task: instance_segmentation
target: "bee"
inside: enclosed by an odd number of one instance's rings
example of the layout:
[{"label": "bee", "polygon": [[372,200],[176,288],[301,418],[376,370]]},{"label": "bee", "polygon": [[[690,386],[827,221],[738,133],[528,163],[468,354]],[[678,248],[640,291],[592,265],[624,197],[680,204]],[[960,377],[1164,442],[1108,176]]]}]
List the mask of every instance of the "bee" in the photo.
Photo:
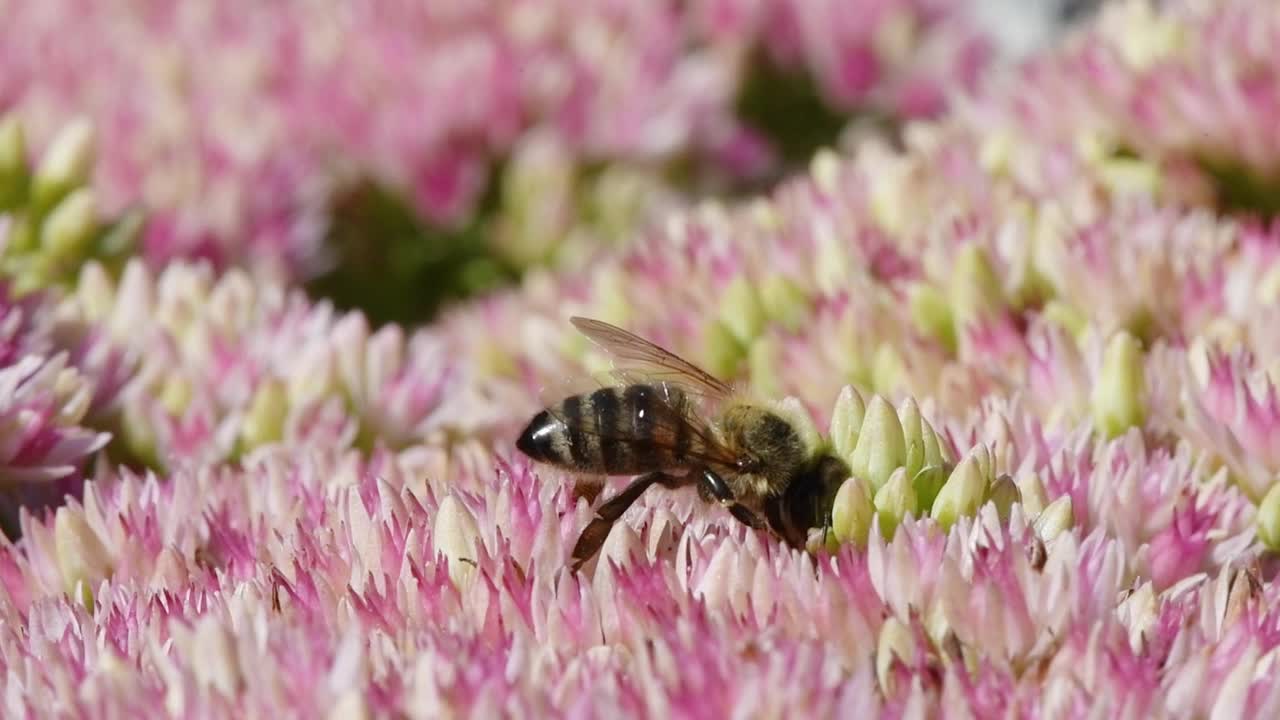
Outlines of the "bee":
[{"label": "bee", "polygon": [[827,452],[809,447],[804,435],[785,414],[748,400],[732,386],[652,342],[600,320],[573,317],[571,323],[612,358],[622,383],[567,397],[535,414],[518,437],[516,448],[532,460],[582,475],[633,476],[631,483],[599,507],[572,550],[572,567],[575,572],[598,552],[618,518],[650,488],[656,485],[672,490],[693,486],[702,501],[723,506],[736,520],[753,529],[767,529],[794,548],[803,548],[810,528],[829,525],[829,510],[839,485],[851,474],[846,462]]}]

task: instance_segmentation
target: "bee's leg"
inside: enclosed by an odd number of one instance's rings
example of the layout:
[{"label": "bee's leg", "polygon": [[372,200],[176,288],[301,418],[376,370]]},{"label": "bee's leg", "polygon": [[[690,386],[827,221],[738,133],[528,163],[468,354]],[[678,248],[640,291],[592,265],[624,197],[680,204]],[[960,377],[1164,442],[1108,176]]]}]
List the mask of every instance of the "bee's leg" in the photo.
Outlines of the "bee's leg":
[{"label": "bee's leg", "polygon": [[608,536],[613,525],[640,496],[653,485],[657,484],[670,488],[682,487],[690,482],[689,478],[673,476],[662,472],[653,472],[638,477],[623,490],[605,503],[596,512],[595,517],[581,533],[572,553],[572,568],[575,572],[596,554]]},{"label": "bee's leg", "polygon": [[754,529],[764,528],[764,524],[755,513],[743,505],[735,501],[732,491],[720,476],[711,470],[704,468],[698,471],[699,493],[705,497],[709,496],[726,507],[735,518],[744,524]]},{"label": "bee's leg", "polygon": [[765,513],[770,527],[776,535],[793,548],[798,548],[804,546],[804,539],[803,534],[796,531],[783,515],[782,503],[780,499],[773,499],[765,503]]}]

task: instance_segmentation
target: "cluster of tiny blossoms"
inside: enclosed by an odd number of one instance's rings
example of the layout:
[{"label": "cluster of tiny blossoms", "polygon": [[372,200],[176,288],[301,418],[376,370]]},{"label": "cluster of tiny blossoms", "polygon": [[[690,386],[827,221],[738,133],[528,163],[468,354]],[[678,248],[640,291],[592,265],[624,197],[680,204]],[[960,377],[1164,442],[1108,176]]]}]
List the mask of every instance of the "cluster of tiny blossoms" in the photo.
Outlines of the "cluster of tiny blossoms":
[{"label": "cluster of tiny blossoms", "polygon": [[[503,180],[508,230],[495,240],[519,260],[535,259],[587,209],[623,223],[649,205],[666,206],[671,165],[711,167],[717,176],[754,177],[774,162],[769,142],[735,114],[735,99],[759,52],[812,77],[832,112],[843,115],[870,108],[908,117],[938,114],[951,88],[972,87],[1003,44],[985,31],[974,12],[988,1],[955,3],[932,0],[860,0],[856,4],[786,0],[702,0],[690,3],[528,0],[424,6],[419,3],[203,2],[175,6],[143,0],[101,7],[65,0],[32,4],[19,0],[0,4],[4,18],[0,110],[18,113],[30,123],[38,148],[68,119],[87,114],[107,138],[95,178],[100,200],[111,213],[139,203],[151,212],[142,249],[152,261],[199,257],[305,278],[325,261],[320,247],[334,195],[352,182],[367,179],[395,188],[428,220],[450,228],[469,220],[499,161],[511,160],[513,173]],[[570,187],[525,187],[524,174],[573,177],[602,163],[608,171]]]},{"label": "cluster of tiny blossoms", "polygon": [[[1240,73],[1266,73],[1258,42],[1280,24],[1280,6],[1238,0],[1126,2],[949,115],[907,127],[898,142],[866,140],[844,155],[821,152],[805,174],[745,203],[708,202],[673,214],[582,272],[531,271],[519,288],[467,303],[426,328],[377,327],[275,282],[197,262],[116,262],[103,232],[83,230],[84,137],[76,126],[36,170],[7,174],[6,131],[0,128],[0,181],[21,176],[22,192],[4,206],[5,274],[16,282],[0,316],[0,421],[10,428],[0,461],[5,488],[63,489],[47,481],[90,478],[57,508],[13,511],[15,530],[0,545],[0,698],[6,716],[167,716],[982,717],[1269,717],[1280,713],[1280,591],[1273,555],[1280,545],[1280,228],[1230,199],[1222,166],[1266,177],[1266,95]],[[567,560],[593,509],[566,474],[521,457],[512,440],[531,412],[609,364],[566,320],[590,315],[640,333],[730,380],[789,420],[810,448],[835,453],[850,466],[825,523],[797,550],[685,492],[651,490],[615,525],[598,558],[573,573]],[[1041,119],[1018,103],[1086,80],[1110,100]],[[707,18],[752,18],[770,3],[706,3]],[[1216,116],[1240,130],[1190,141],[1177,127],[1212,127]],[[1151,117],[1134,108],[1162,96],[1170,113]],[[485,15],[460,4],[452,23]],[[1131,136],[1137,115],[1159,130]]]}]

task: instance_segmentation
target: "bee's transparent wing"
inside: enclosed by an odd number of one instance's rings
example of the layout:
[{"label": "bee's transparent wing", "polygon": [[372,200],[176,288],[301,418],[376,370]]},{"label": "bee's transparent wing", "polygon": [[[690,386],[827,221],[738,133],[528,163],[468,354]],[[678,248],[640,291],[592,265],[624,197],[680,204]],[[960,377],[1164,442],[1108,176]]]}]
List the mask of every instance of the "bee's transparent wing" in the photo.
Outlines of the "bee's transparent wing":
[{"label": "bee's transparent wing", "polygon": [[687,394],[696,396],[713,404],[722,401],[735,393],[730,385],[675,354],[639,336],[600,320],[573,316],[570,320],[578,330],[613,358],[617,367],[615,375],[626,382],[642,382],[665,383],[678,387]]}]

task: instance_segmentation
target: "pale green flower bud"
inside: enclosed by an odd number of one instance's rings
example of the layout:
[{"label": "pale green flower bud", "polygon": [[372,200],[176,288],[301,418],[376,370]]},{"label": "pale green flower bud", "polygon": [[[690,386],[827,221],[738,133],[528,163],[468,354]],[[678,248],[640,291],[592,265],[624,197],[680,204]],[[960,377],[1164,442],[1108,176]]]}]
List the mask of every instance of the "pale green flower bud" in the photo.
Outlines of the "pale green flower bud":
[{"label": "pale green flower bud", "polygon": [[765,313],[759,297],[751,283],[747,278],[740,276],[733,280],[725,290],[721,300],[720,320],[741,344],[748,344],[759,335],[765,324]]},{"label": "pale green flower bud", "polygon": [[241,437],[242,445],[246,450],[281,441],[283,435],[284,426],[289,410],[288,396],[286,386],[277,379],[267,379],[257,390],[242,422]]},{"label": "pale green flower bud", "polygon": [[940,491],[948,477],[946,469],[939,465],[928,465],[920,470],[912,479],[913,490],[916,496],[918,508],[932,508]]},{"label": "pale green flower bud", "polygon": [[1145,416],[1144,398],[1145,386],[1143,355],[1138,340],[1127,332],[1122,331],[1115,334],[1108,343],[1105,351],[1100,375],[1092,393],[1092,405],[1095,428],[1106,436],[1115,437],[1122,434],[1132,427],[1141,425]]},{"label": "pale green flower bud", "polygon": [[781,349],[777,341],[770,337],[762,337],[752,342],[748,351],[747,362],[752,384],[757,392],[766,397],[778,397],[782,392],[778,366],[778,357],[781,353]]},{"label": "pale green flower bud", "polygon": [[890,685],[890,670],[895,659],[909,660],[913,655],[913,644],[910,630],[894,616],[889,616],[882,626],[878,639],[876,654],[876,673],[882,692],[887,696],[893,694],[893,689]]},{"label": "pale green flower bud", "polygon": [[989,317],[1003,310],[1006,306],[999,279],[991,265],[983,248],[975,244],[969,244],[960,250],[956,258],[950,286],[950,299],[955,316],[961,324]]},{"label": "pale green flower bud", "polygon": [[88,183],[94,162],[95,150],[94,128],[86,118],[80,118],[66,125],[49,146],[40,162],[33,179],[31,201],[37,212],[42,213],[56,203],[69,192]]},{"label": "pale green flower bud", "polygon": [[838,155],[833,150],[825,147],[815,152],[810,162],[810,174],[819,189],[829,194],[837,192],[839,188],[840,160]]},{"label": "pale green flower bud", "polygon": [[800,329],[808,315],[810,304],[809,298],[800,286],[783,275],[774,274],[765,278],[760,287],[761,304],[768,318],[790,331],[795,331]]},{"label": "pale green flower bud", "polygon": [[950,464],[951,460],[939,441],[937,435],[931,425],[927,420],[922,419],[921,426],[921,434],[924,450],[924,466],[945,466]]},{"label": "pale green flower bud", "polygon": [[918,283],[911,288],[909,295],[909,304],[911,316],[914,324],[921,333],[936,340],[953,354],[957,348],[957,339],[954,320],[952,315],[950,302],[945,294],[932,285],[924,283]]},{"label": "pale green flower bud", "polygon": [[93,605],[92,587],[113,573],[111,560],[103,543],[97,534],[88,524],[80,507],[64,506],[58,509],[55,515],[54,538],[58,565],[66,592],[79,595],[76,599],[90,609]]},{"label": "pale green flower bud", "polygon": [[1041,315],[1064,329],[1074,337],[1079,338],[1083,335],[1088,326],[1088,319],[1074,307],[1061,300],[1049,300],[1041,310]]},{"label": "pale green flower bud", "polygon": [[98,225],[96,202],[93,190],[82,188],[72,192],[57,204],[47,216],[41,228],[41,246],[44,253],[53,261],[63,265],[79,265],[90,253]]},{"label": "pale green flower bud", "polygon": [[861,478],[855,476],[847,479],[841,486],[835,498],[832,510],[832,530],[837,540],[841,543],[853,542],[860,547],[865,546],[874,513],[869,484]]},{"label": "pale green flower bud", "polygon": [[181,374],[176,372],[170,374],[162,384],[159,394],[159,400],[162,406],[173,416],[181,416],[186,410],[189,405],[193,395],[193,389],[191,383]]},{"label": "pale green flower bud", "polygon": [[1280,482],[1276,482],[1269,490],[1264,497],[1257,510],[1257,531],[1259,539],[1269,549],[1274,552],[1280,552]]},{"label": "pale green flower bud", "polygon": [[20,206],[25,202],[30,178],[26,158],[26,145],[22,127],[15,117],[10,116],[0,119],[0,211],[9,211]]},{"label": "pale green flower bud", "polygon": [[745,354],[745,347],[723,323],[712,319],[705,328],[703,334],[704,349],[703,354],[703,361],[708,372],[719,377],[729,377],[736,374]]},{"label": "pale green flower bud", "polygon": [[841,391],[835,403],[830,426],[831,440],[837,454],[846,461],[850,461],[856,446],[866,410],[862,395],[852,386],[846,385]]},{"label": "pale green flower bud", "polygon": [[906,398],[899,410],[899,417],[903,430],[906,452],[904,464],[908,478],[913,478],[925,466],[925,447],[923,433],[924,420],[921,416],[918,405],[913,398]]},{"label": "pale green flower bud", "polygon": [[1008,521],[1013,505],[1021,502],[1020,492],[1012,477],[1007,474],[1001,474],[991,486],[988,493],[988,499],[995,507],[1001,521]]},{"label": "pale green flower bud", "polygon": [[893,407],[883,397],[876,395],[867,407],[866,413],[850,463],[852,474],[868,481],[874,491],[878,491],[887,481],[894,470],[903,465],[906,455],[905,441],[901,424]]},{"label": "pale green flower bud", "polygon": [[1038,516],[1049,503],[1046,492],[1039,477],[1035,472],[1027,470],[1018,473],[1016,481],[1024,510],[1028,516]]},{"label": "pale green flower bud", "polygon": [[1074,518],[1072,502],[1070,496],[1064,494],[1048,505],[1035,521],[1034,527],[1041,540],[1048,543],[1074,524]]},{"label": "pale green flower bud", "polygon": [[916,503],[917,499],[911,482],[903,468],[898,468],[891,475],[888,481],[876,493],[874,502],[882,536],[887,539],[892,538],[902,520],[909,515],[915,515],[917,510]]},{"label": "pale green flower bud", "polygon": [[1137,159],[1124,157],[1114,157],[1098,164],[1097,171],[1104,186],[1112,193],[1119,195],[1137,194],[1153,196],[1159,193],[1163,180],[1162,174],[1157,166],[1149,162]]},{"label": "pale green flower bud", "polygon": [[[944,530],[949,529],[959,518],[975,515],[985,499],[990,482],[990,478],[982,469],[981,451],[986,449],[980,446],[972,451],[957,466],[938,493],[932,506],[931,515]],[[989,454],[986,462],[989,467]]]},{"label": "pale green flower bud", "polygon": [[436,515],[433,534],[435,551],[445,557],[451,579],[458,588],[464,587],[473,577],[476,567],[479,532],[477,522],[469,510],[454,495],[448,495],[441,503]]},{"label": "pale green flower bud", "polygon": [[877,391],[887,394],[892,394],[903,386],[907,376],[905,366],[896,348],[886,342],[878,347],[873,360],[872,375],[872,383]]}]

